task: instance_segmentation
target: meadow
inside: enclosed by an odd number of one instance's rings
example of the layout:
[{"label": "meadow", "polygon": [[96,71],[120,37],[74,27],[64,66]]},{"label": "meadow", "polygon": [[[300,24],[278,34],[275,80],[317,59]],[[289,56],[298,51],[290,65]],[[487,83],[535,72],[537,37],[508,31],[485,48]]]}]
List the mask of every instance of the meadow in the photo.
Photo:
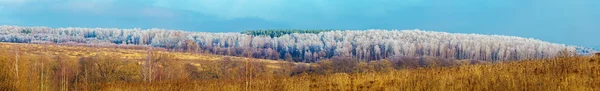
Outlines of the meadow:
[{"label": "meadow", "polygon": [[[281,60],[272,60],[183,52],[172,52],[156,48],[137,47],[129,49],[127,46],[105,47],[79,46],[47,44],[34,44],[0,43],[0,91],[29,91],[33,90],[50,91],[68,91],[72,90],[87,91],[137,91],[141,90],[160,91],[235,91],[243,90],[258,91],[271,90],[282,91],[298,91],[315,90],[319,91],[366,90],[403,91],[424,90],[527,90],[568,90],[583,91],[600,90],[600,56],[585,56],[564,54],[555,58],[529,59],[490,63],[472,61],[416,58],[430,61],[404,61],[400,62],[384,59],[376,61],[356,61],[350,58],[336,58],[324,60],[314,63],[298,63]],[[416,63],[420,66],[410,66]]]}]

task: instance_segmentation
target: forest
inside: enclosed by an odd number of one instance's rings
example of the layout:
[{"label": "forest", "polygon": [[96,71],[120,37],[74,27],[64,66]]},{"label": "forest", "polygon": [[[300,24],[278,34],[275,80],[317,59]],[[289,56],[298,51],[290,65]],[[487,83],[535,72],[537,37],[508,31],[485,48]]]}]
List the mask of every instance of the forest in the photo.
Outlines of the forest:
[{"label": "forest", "polygon": [[385,59],[397,56],[412,56],[419,57],[430,56],[448,59],[463,59],[480,60],[492,62],[510,60],[549,58],[554,57],[562,51],[575,54],[581,51],[585,51],[589,52],[593,50],[581,47],[547,42],[535,39],[510,36],[451,33],[417,30],[379,30],[375,29],[369,30],[307,30],[290,33],[291,30],[253,31],[248,31],[240,33],[231,32],[227,33],[192,32],[180,30],[152,29],[141,29],[137,28],[131,29],[103,28],[75,28],[71,27],[65,28],[33,27],[9,26],[0,26],[0,42],[30,43],[37,44],[72,44],[105,45],[115,44],[122,45],[134,45],[149,46],[163,48],[173,51],[200,53],[205,53],[265,59],[289,59],[299,62],[315,62],[319,60],[328,59],[336,57],[350,57],[365,61]]},{"label": "forest", "polygon": [[280,37],[280,36],[292,34],[297,33],[308,33],[317,34],[321,32],[325,32],[332,31],[334,30],[305,30],[295,29],[297,30],[289,29],[270,29],[266,30],[247,30],[240,33],[249,35],[258,36],[270,36],[271,38],[276,37]]}]

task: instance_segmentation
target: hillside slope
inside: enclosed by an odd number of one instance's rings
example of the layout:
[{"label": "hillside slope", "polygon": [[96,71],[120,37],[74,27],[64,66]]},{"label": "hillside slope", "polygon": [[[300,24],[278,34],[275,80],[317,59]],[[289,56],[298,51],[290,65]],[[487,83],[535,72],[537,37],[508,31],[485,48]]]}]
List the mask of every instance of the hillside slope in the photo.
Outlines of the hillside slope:
[{"label": "hillside slope", "polygon": [[[146,60],[148,55],[157,54],[166,54],[172,56],[173,60],[188,61],[213,61],[222,60],[223,58],[227,58],[235,60],[247,60],[251,58],[238,57],[209,54],[196,53],[180,52],[173,52],[158,48],[150,49],[132,49],[125,48],[128,46],[121,46],[124,48],[99,47],[94,47],[78,45],[69,45],[41,44],[30,44],[14,43],[10,43],[0,42],[0,51],[7,53],[13,53],[17,51],[24,55],[36,55],[59,56],[63,56],[71,58],[89,57],[96,55],[111,55],[114,57],[118,57],[122,59],[133,60]],[[266,61],[274,63],[279,62],[275,60],[259,59],[252,59],[258,61]],[[145,48],[151,48],[149,47],[142,47]]]},{"label": "hillside slope", "polygon": [[340,30],[321,32],[317,34],[301,34],[297,33],[282,35],[277,35],[281,37],[260,36],[256,36],[237,33],[222,33],[190,32],[178,30],[152,29],[127,29],[105,28],[61,28],[6,26],[0,26],[0,41],[5,42],[34,43],[77,43],[101,45],[110,44],[147,45],[180,51],[203,52],[216,54],[238,56],[259,58],[264,59],[292,59],[296,61],[309,62],[314,62],[323,59],[351,56],[363,60],[376,60],[383,59],[395,56],[432,56],[455,59],[467,59],[493,61],[514,60],[534,58],[550,58],[556,56],[561,53],[576,53],[578,47],[546,42],[536,39],[511,36],[495,35],[465,34],[413,30]]},{"label": "hillside slope", "polygon": [[279,74],[288,75],[281,72],[286,70],[282,68],[291,66],[305,63],[294,63],[277,60],[270,60],[207,54],[183,52],[171,52],[158,48],[135,46],[98,46],[74,45],[32,44],[6,43],[0,42],[0,90],[69,90],[96,89],[107,82],[141,82],[164,81],[188,79],[200,79],[233,78],[249,75]]},{"label": "hillside slope", "polygon": [[112,84],[106,89],[111,90],[137,90],[142,89],[165,90],[221,90],[225,91],[238,90],[281,90],[285,91],[330,90],[337,91],[354,90],[411,91],[442,91],[446,90],[455,91],[482,91],[491,90],[526,91],[530,90],[537,91],[595,91],[600,90],[600,56],[595,57],[587,56],[576,57],[556,58],[538,60],[527,60],[516,62],[508,62],[496,64],[470,65],[466,65],[454,67],[440,67],[416,69],[383,71],[362,73],[340,73],[320,75],[310,74],[290,77],[276,78],[262,77],[264,78],[253,78],[250,80],[208,80],[189,82],[184,81],[147,84],[124,83]]},{"label": "hillside slope", "polygon": [[[366,62],[359,62],[352,60],[342,60],[334,61],[324,60],[309,66],[301,66],[306,64],[299,63],[293,64],[288,64],[284,62],[267,60],[262,61],[255,59],[202,54],[196,54],[176,52],[168,52],[157,50],[142,50],[115,48],[105,48],[63,45],[51,45],[0,43],[0,90],[102,90],[106,91],[125,90],[145,90],[149,91],[162,90],[199,90],[203,91],[210,90],[301,90],[584,90],[588,91],[600,90],[600,56],[580,56],[564,55],[567,57],[561,57],[533,60],[526,60],[475,65],[461,64],[450,66],[434,66],[430,65],[408,69],[394,69],[394,63],[386,60]],[[300,70],[299,74],[293,70]],[[348,68],[351,71],[343,71]],[[421,64],[420,60],[417,64]]]}]

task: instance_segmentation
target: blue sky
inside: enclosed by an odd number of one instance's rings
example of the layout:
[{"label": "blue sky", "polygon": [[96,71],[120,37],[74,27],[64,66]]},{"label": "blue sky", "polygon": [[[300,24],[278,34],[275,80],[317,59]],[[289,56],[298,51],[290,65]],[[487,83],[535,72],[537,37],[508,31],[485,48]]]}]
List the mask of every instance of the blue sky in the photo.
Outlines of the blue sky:
[{"label": "blue sky", "polygon": [[394,29],[418,29],[459,33],[495,34],[517,36],[540,39],[545,41],[590,47],[600,48],[600,1],[596,0],[0,0],[0,25],[40,26],[61,27],[94,27],[117,28],[155,28],[178,29],[192,31],[221,32],[236,32],[249,29]]}]

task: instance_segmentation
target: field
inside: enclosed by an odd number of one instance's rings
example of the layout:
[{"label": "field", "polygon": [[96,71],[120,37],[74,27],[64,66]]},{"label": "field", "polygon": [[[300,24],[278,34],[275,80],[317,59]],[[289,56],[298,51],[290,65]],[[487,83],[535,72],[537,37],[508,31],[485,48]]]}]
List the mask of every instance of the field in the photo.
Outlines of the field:
[{"label": "field", "polygon": [[[295,63],[274,60],[256,59],[195,53],[175,52],[169,52],[159,48],[143,50],[138,45],[138,48],[124,48],[75,46],[66,45],[40,44],[0,43],[0,68],[2,69],[0,73],[0,91],[7,90],[65,90],[100,89],[98,88],[77,88],[80,87],[102,87],[101,84],[92,84],[94,86],[87,86],[92,83],[102,82],[102,84],[116,82],[149,82],[153,80],[180,80],[186,78],[203,79],[203,77],[221,76],[220,78],[239,76],[241,74],[234,74],[244,71],[243,65],[255,65],[264,69],[280,69],[281,64],[285,64],[294,65]],[[191,78],[189,74],[194,74]]]},{"label": "field", "polygon": [[248,90],[254,91],[275,90],[298,90],[302,91],[311,90],[331,90],[335,91],[350,90],[406,90],[410,91],[417,90],[519,90],[570,90],[581,91],[600,90],[600,56],[565,56],[553,58],[512,61],[489,64],[479,64],[473,65],[463,64],[448,66],[433,66],[399,69],[387,66],[372,66],[376,65],[385,65],[386,60],[381,63],[372,62],[366,63],[362,62],[356,63],[358,68],[345,72],[333,71],[336,65],[326,65],[328,61],[316,63],[291,63],[279,60],[267,60],[196,53],[172,52],[154,49],[150,50],[117,48],[104,48],[80,46],[28,44],[0,43],[0,91],[56,90],[61,91],[75,90],[129,91],[133,90],[188,91],[208,91],[219,90],[223,91]]},{"label": "field", "polygon": [[111,85],[110,90],[137,90],[141,89],[156,90],[173,90],[172,87],[179,88],[175,90],[214,90],[214,89],[227,91],[234,90],[243,90],[247,89],[252,90],[297,90],[301,91],[314,90],[325,90],[336,91],[359,90],[410,91],[417,91],[421,90],[432,91],[446,90],[459,91],[474,91],[497,90],[520,91],[524,90],[547,91],[593,91],[600,90],[600,66],[599,57],[571,57],[569,58],[563,58],[540,60],[531,60],[525,61],[483,65],[469,65],[454,67],[428,68],[405,70],[395,70],[387,72],[378,72],[356,73],[349,74],[343,73],[320,75],[303,75],[291,77],[273,78],[256,78],[246,82],[243,80],[212,80],[202,81],[184,82],[158,83],[138,85],[140,84],[124,84]]}]

